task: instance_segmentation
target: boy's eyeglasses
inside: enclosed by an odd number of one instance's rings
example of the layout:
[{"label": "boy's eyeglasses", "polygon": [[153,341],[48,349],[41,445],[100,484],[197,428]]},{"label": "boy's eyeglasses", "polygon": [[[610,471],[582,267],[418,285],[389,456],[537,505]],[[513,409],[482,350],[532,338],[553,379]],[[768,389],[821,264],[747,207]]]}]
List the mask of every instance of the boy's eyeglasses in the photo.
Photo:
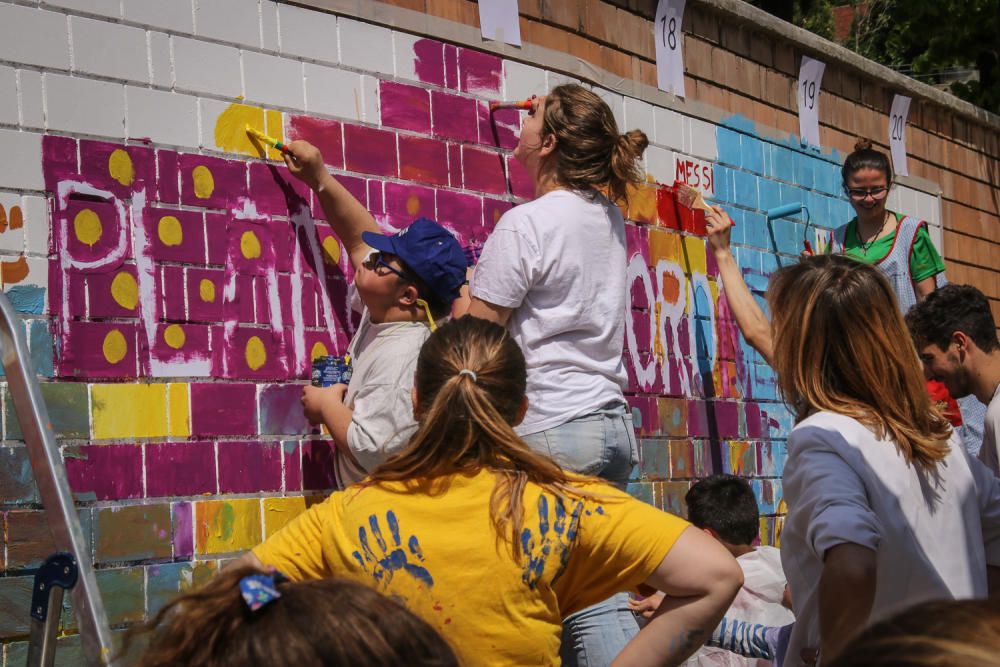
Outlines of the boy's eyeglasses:
[{"label": "boy's eyeglasses", "polygon": [[852,200],[860,201],[870,197],[874,200],[880,200],[886,197],[889,190],[887,187],[880,187],[882,186],[868,189],[856,188],[844,188],[845,191]]},{"label": "boy's eyeglasses", "polygon": [[[396,275],[406,281],[412,283],[416,281],[411,277],[387,263],[382,252],[376,252],[368,255],[361,264],[367,269],[373,271],[383,268]],[[431,331],[435,331],[437,326],[430,309],[428,302],[419,297],[416,301],[425,311]]]}]

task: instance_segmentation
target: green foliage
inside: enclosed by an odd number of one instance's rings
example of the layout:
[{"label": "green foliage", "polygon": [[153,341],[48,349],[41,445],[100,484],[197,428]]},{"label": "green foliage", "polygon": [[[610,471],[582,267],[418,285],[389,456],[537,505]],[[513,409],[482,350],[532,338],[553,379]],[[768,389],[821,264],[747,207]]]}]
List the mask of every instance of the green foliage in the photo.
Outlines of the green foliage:
[{"label": "green foliage", "polygon": [[777,17],[794,24],[827,39],[832,39],[834,34],[834,25],[831,0],[750,0],[750,4],[758,7]]}]

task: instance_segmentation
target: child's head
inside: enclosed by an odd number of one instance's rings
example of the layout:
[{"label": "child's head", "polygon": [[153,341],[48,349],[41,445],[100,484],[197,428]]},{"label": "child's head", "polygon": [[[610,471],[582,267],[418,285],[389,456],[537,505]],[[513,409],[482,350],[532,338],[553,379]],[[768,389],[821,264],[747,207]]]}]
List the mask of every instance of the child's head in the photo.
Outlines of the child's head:
[{"label": "child's head", "polygon": [[874,148],[872,142],[867,139],[858,139],[854,150],[846,159],[842,168],[843,187],[850,200],[852,206],[860,217],[877,219],[885,215],[887,197],[892,184],[893,176],[892,169],[887,156]]},{"label": "child's head", "polygon": [[688,519],[695,526],[711,534],[726,546],[751,546],[757,539],[759,532],[759,515],[757,501],[749,484],[743,479],[730,475],[721,474],[709,477],[699,481],[690,488],[685,497],[688,510]]},{"label": "child's head", "polygon": [[367,665],[388,667],[402,664],[441,667],[457,667],[458,662],[450,647],[429,624],[414,615],[398,602],[360,584],[344,580],[329,579],[295,583],[265,581],[266,586],[280,594],[276,597],[265,593],[253,597],[265,603],[253,611],[240,590],[252,584],[254,575],[270,578],[269,574],[251,566],[234,566],[223,571],[204,586],[178,597],[163,608],[143,629],[150,632],[150,642],[139,664],[143,667],[249,667],[266,664],[270,667],[325,667]]},{"label": "child's head", "polygon": [[364,302],[371,312],[374,322],[384,321],[386,312],[395,311],[411,313],[416,320],[428,313],[435,319],[448,315],[452,304],[465,280],[467,261],[459,243],[452,234],[439,224],[425,218],[420,218],[394,235],[385,235],[364,231],[362,240],[377,251],[368,257],[356,275],[355,283]]}]

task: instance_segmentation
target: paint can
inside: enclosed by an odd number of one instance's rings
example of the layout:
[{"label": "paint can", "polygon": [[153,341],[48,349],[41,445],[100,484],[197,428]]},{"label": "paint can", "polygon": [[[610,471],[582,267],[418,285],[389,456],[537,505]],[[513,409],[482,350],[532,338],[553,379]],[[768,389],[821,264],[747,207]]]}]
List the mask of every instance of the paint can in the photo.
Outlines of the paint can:
[{"label": "paint can", "polygon": [[352,368],[349,355],[344,357],[328,355],[315,358],[312,364],[311,385],[318,387],[327,387],[337,384],[348,384],[352,375]]}]

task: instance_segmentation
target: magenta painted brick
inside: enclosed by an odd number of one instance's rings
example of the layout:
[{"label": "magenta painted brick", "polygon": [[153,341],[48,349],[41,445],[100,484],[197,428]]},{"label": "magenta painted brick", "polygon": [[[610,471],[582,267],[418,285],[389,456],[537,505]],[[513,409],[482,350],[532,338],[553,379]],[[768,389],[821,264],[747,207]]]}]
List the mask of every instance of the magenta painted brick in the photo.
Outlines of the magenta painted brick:
[{"label": "magenta painted brick", "polygon": [[344,128],[345,164],[347,170],[355,172],[390,177],[395,177],[399,174],[396,151],[396,135],[388,131],[348,124]]},{"label": "magenta painted brick", "polygon": [[459,85],[459,66],[458,47],[449,44],[445,44],[444,49],[444,73],[445,77],[444,86],[450,88],[457,89]]},{"label": "magenta painted brick", "polygon": [[[227,209],[235,207],[239,198],[247,196],[246,163],[241,160],[228,160],[198,155],[184,154],[179,156],[179,165],[181,180],[181,204],[210,208]],[[196,180],[199,186],[195,187]]]},{"label": "magenta painted brick", "polygon": [[172,515],[173,549],[175,558],[189,558],[194,554],[193,503],[185,502],[172,503],[171,509]]},{"label": "magenta painted brick", "polygon": [[399,147],[400,177],[404,179],[434,185],[448,185],[448,162],[446,144],[438,140],[421,137],[400,135],[399,140]]},{"label": "magenta painted brick", "polygon": [[502,216],[514,206],[512,202],[485,197],[484,200],[484,223],[487,231],[491,231]]},{"label": "magenta painted brick", "polygon": [[218,442],[219,493],[252,493],[281,490],[282,482],[282,450],[279,442]]},{"label": "magenta painted brick", "polygon": [[230,435],[251,435],[256,433],[257,418],[256,409],[256,385],[249,383],[192,383],[190,387],[191,423],[193,436]]},{"label": "magenta painted brick", "polygon": [[437,220],[456,229],[482,229],[483,215],[483,201],[480,197],[475,195],[443,190],[437,190]]},{"label": "magenta painted brick", "polygon": [[[287,371],[287,365],[283,332],[277,334],[268,328],[237,327],[231,339],[227,339],[223,349],[215,352],[225,355],[226,363],[225,376],[231,378],[264,379],[285,379]],[[253,337],[258,340],[252,342]]]},{"label": "magenta painted brick", "polygon": [[508,157],[506,161],[510,182],[511,190],[511,194],[518,198],[528,200],[533,199],[535,195],[535,187],[533,179],[523,165],[512,157]]},{"label": "magenta painted brick", "polygon": [[478,142],[478,106],[476,100],[458,95],[440,91],[431,91],[433,133],[436,137],[471,143]]},{"label": "magenta painted brick", "polygon": [[[112,143],[86,140],[81,140],[79,145],[80,153],[80,173],[87,182],[96,187],[113,193],[120,198],[130,197],[133,192],[151,186],[155,178],[155,161],[153,149],[137,146],[127,146]],[[131,161],[134,175],[131,183],[124,184],[112,177],[109,167],[110,157],[117,151],[124,151]]]},{"label": "magenta painted brick", "polygon": [[160,275],[159,286],[161,299],[157,306],[157,312],[167,319],[174,320],[185,320],[184,275],[184,268],[177,266],[163,266],[158,269]]},{"label": "magenta painted brick", "polygon": [[171,204],[179,203],[180,190],[178,154],[173,151],[165,151],[161,150],[156,152],[157,158],[156,198],[159,202]]},{"label": "magenta painted brick", "polygon": [[198,441],[194,442],[150,443],[145,445],[146,497],[189,496],[215,493],[217,488],[215,476],[215,455],[214,444],[210,441]]},{"label": "magenta painted brick", "polygon": [[[209,326],[188,323],[176,324],[162,322],[157,325],[156,337],[149,352],[151,358],[165,362],[169,361],[174,362],[211,358],[210,331]],[[171,336],[167,338],[166,333],[171,327],[177,327],[183,334],[183,338],[178,348],[178,338],[176,334],[176,329],[171,331]]]},{"label": "magenta painted brick", "polygon": [[[122,303],[115,299],[112,292],[112,286],[128,280],[136,280],[136,270],[134,265],[124,265],[114,272],[88,274],[86,278],[89,301],[89,312],[91,318],[112,317],[136,317],[138,310],[138,305],[127,309],[129,302],[123,299]],[[74,288],[77,284],[76,275],[70,275],[70,281]],[[71,289],[71,294],[76,290]],[[74,304],[70,304],[72,309]],[[82,307],[83,303],[78,304]]]},{"label": "magenta painted brick", "polygon": [[302,471],[301,452],[299,442],[295,440],[289,441],[282,441],[283,473],[284,477],[283,482],[283,490],[286,492],[302,491]]},{"label": "magenta painted brick", "polygon": [[449,184],[453,187],[458,188],[462,188],[462,173],[461,148],[460,144],[450,143],[447,146],[447,152],[448,174]]},{"label": "magenta painted brick", "polygon": [[445,86],[444,55],[444,43],[429,39],[416,40],[413,47],[415,71],[421,82],[439,86]]},{"label": "magenta painted brick", "polygon": [[259,396],[259,431],[262,435],[305,434],[311,430],[304,416],[300,401],[303,393],[303,385],[287,383],[262,385]]},{"label": "magenta painted brick", "polygon": [[[56,223],[61,226],[60,234],[67,239],[66,250],[73,259],[86,262],[103,260],[124,245],[125,251],[120,255],[123,260],[131,259],[130,224],[125,206],[119,207],[110,202],[100,201],[71,199],[64,210],[58,213]],[[95,239],[85,235],[82,239],[76,233],[76,221],[90,219],[95,216],[100,223],[100,231]],[[104,270],[114,269],[113,264]]]},{"label": "magenta painted brick", "polygon": [[63,455],[70,487],[78,500],[115,500],[142,497],[142,454],[140,445],[123,444],[121,445],[91,445],[71,446],[66,448]]},{"label": "magenta painted brick", "polygon": [[479,102],[477,106],[479,133],[479,142],[484,144],[509,150],[513,150],[518,144],[519,137],[521,112],[515,109],[499,109],[491,113],[487,102]]},{"label": "magenta painted brick", "polygon": [[333,465],[333,443],[325,440],[307,440],[302,442],[302,486],[304,490],[321,490],[332,489],[335,485],[335,481]]},{"label": "magenta painted brick", "polygon": [[385,212],[394,216],[400,216],[411,221],[419,217],[435,218],[435,191],[427,187],[389,182],[385,184]]},{"label": "magenta painted brick", "polygon": [[78,160],[78,146],[76,140],[70,138],[51,135],[45,135],[42,139],[42,156],[43,172],[46,190],[50,192],[56,192],[59,182],[79,173]]},{"label": "magenta painted brick", "polygon": [[222,319],[223,307],[224,271],[220,269],[205,269],[187,268],[188,313],[188,319],[192,321],[209,322],[217,322]]},{"label": "magenta painted brick", "polygon": [[415,86],[382,80],[380,84],[380,108],[382,125],[392,127],[424,133],[430,132],[431,124],[430,96],[427,90]]},{"label": "magenta painted brick", "polygon": [[323,155],[324,163],[335,168],[343,168],[344,163],[342,129],[341,123],[333,120],[315,118],[307,116],[291,115],[288,119],[288,139],[293,140],[305,140],[317,147]]},{"label": "magenta painted brick", "polygon": [[257,162],[249,164],[249,175],[250,189],[257,212],[266,215],[291,216],[302,210],[308,210],[310,191],[302,182],[291,176],[286,167]]},{"label": "magenta painted brick", "polygon": [[702,400],[688,400],[688,435],[694,437],[707,437],[711,434],[708,419],[706,402]]},{"label": "magenta painted brick", "polygon": [[[336,180],[348,190],[361,204],[367,208],[369,207],[367,188],[367,183],[365,179],[351,176],[340,175],[336,175]],[[325,213],[323,212],[317,196],[313,193],[312,202],[312,206],[313,218],[320,220],[325,220]]]},{"label": "magenta painted brick", "polygon": [[507,190],[507,185],[503,167],[503,156],[498,153],[467,146],[462,146],[463,185],[467,189],[496,194],[505,194]]},{"label": "magenta painted brick", "polygon": [[369,210],[372,214],[385,213],[384,198],[384,193],[383,182],[379,180],[371,179],[367,181],[366,187],[369,206]]},{"label": "magenta painted brick", "polygon": [[648,236],[648,231],[645,227],[641,227],[633,225],[626,225],[626,236],[627,256],[631,259],[635,254],[639,254],[645,259],[646,267],[650,266]]},{"label": "magenta painted brick", "polygon": [[125,379],[136,378],[138,366],[137,329],[135,323],[121,322],[70,322],[60,342],[62,354],[57,371],[59,376],[83,378],[110,378]]},{"label": "magenta painted brick", "polygon": [[228,265],[240,272],[251,275],[265,275],[275,264],[276,260],[275,249],[272,239],[271,227],[266,220],[232,219],[229,223],[227,232],[228,240]]},{"label": "magenta painted brick", "polygon": [[143,222],[147,240],[149,254],[154,260],[200,264],[206,262],[206,246],[203,214],[199,212],[156,208],[147,208],[143,214]]},{"label": "magenta painted brick", "polygon": [[745,417],[746,431],[746,437],[752,439],[763,437],[764,433],[764,428],[762,422],[762,416],[758,403],[748,403],[743,404]]},{"label": "magenta painted brick", "polygon": [[461,48],[458,52],[458,60],[460,87],[462,91],[482,95],[495,95],[499,93],[502,81],[502,61],[500,57],[486,53],[469,49]]},{"label": "magenta painted brick", "polygon": [[252,324],[256,323],[255,306],[256,298],[253,275],[237,274],[235,278],[235,289],[233,299],[224,302],[224,319],[236,319],[239,323]]},{"label": "magenta painted brick", "polygon": [[723,438],[736,438],[740,437],[739,428],[739,406],[736,402],[730,401],[717,401],[713,401],[715,416],[718,432],[718,437]]}]

